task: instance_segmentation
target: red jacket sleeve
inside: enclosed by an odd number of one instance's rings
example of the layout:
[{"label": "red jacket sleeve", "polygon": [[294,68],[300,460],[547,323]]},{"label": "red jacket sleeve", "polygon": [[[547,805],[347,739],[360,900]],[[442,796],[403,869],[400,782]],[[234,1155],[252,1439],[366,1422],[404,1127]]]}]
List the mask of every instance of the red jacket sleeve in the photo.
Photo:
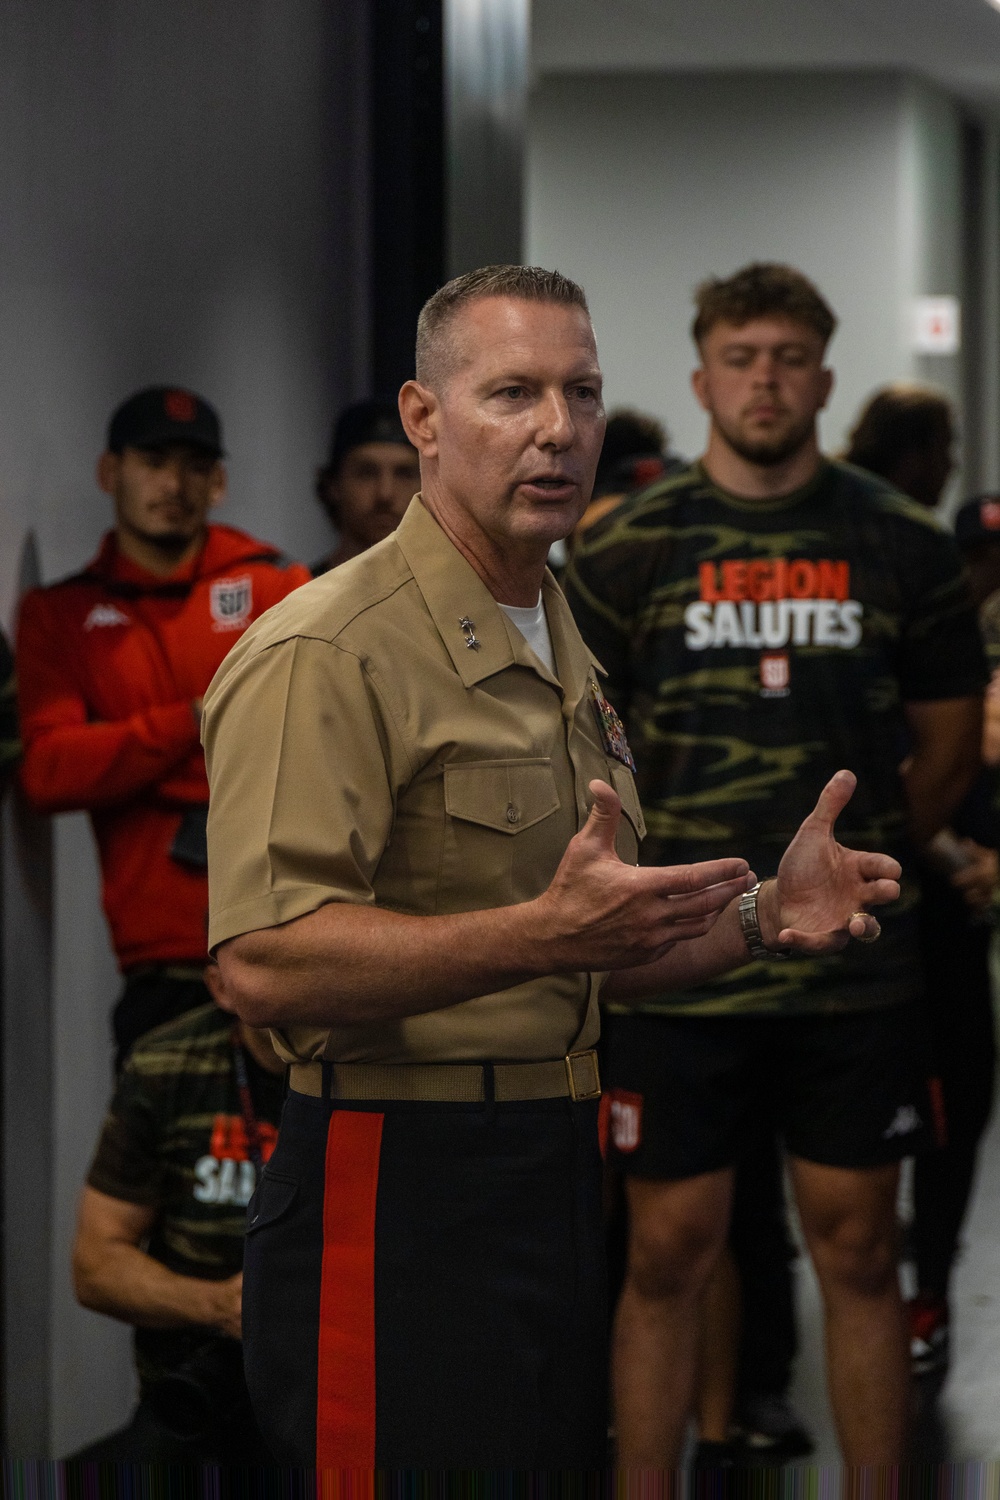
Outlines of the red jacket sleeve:
[{"label": "red jacket sleeve", "polygon": [[40,811],[53,812],[109,806],[126,801],[154,784],[198,746],[199,731],[188,701],[155,706],[115,722],[88,722],[88,709],[65,642],[56,628],[44,590],[25,595],[20,612],[17,645],[18,689],[23,741],[22,784],[31,803]]}]

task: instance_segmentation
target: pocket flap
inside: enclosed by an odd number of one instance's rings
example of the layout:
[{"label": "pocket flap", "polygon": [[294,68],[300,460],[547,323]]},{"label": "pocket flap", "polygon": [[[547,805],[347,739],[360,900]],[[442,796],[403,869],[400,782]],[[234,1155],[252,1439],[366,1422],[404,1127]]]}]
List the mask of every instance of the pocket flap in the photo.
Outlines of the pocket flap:
[{"label": "pocket flap", "polygon": [[560,804],[550,759],[447,764],[444,769],[445,807],[449,816],[513,835],[533,826],[557,810]]},{"label": "pocket flap", "polygon": [[646,836],[646,828],[637,791],[632,774],[627,767],[617,764],[611,764],[611,773],[614,789],[621,799],[623,810],[631,823],[640,839]]},{"label": "pocket flap", "polygon": [[296,1179],[270,1174],[266,1166],[248,1206],[247,1235],[279,1220],[292,1205],[299,1189]]}]

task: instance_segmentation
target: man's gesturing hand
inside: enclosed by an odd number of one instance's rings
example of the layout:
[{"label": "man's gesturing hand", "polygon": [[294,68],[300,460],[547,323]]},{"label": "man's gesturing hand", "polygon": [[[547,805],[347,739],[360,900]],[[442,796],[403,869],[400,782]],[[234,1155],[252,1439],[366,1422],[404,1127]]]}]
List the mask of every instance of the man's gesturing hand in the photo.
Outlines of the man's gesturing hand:
[{"label": "man's gesturing hand", "polygon": [[838,844],[833,835],[834,822],[853,794],[857,778],[848,770],[838,771],[821,792],[814,811],[806,818],[782,858],[775,881],[764,885],[757,904],[763,940],[768,948],[787,947],[806,954],[831,953],[843,948],[851,937],[869,940],[878,933],[878,923],[861,909],[886,904],[899,898],[900,865],[888,855],[852,851]]},{"label": "man's gesturing hand", "polygon": [[647,964],[664,955],[677,942],[707,933],[723,909],[755,882],[744,859],[730,858],[668,868],[641,868],[623,864],[615,851],[615,839],[621,817],[621,800],[608,784],[596,779],[588,785],[594,800],[587,823],[571,841],[548,890],[536,902],[557,969],[601,971]]}]

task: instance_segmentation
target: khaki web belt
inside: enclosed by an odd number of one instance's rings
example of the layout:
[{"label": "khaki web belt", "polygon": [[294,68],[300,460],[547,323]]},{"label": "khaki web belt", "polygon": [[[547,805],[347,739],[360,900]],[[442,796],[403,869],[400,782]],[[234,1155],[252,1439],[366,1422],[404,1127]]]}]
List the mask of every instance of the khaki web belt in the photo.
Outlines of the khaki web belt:
[{"label": "khaki web belt", "polygon": [[[329,1063],[329,1096],[336,1100],[377,1101],[478,1102],[486,1100],[485,1068],[477,1064],[416,1064],[410,1065]],[[601,1090],[596,1051],[592,1049],[570,1054],[559,1060],[525,1063],[499,1063],[492,1065],[495,1101],[506,1102],[564,1098],[581,1101],[599,1098]],[[314,1097],[323,1097],[323,1063],[292,1064],[289,1075],[289,1086],[293,1091]]]}]

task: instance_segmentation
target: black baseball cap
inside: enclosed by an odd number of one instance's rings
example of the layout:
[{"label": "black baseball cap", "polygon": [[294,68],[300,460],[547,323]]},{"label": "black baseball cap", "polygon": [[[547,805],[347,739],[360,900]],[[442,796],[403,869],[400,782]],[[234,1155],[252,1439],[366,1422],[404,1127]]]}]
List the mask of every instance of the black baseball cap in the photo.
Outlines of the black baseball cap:
[{"label": "black baseball cap", "polygon": [[412,449],[412,445],[407,437],[400,418],[397,403],[389,398],[373,398],[351,404],[342,411],[333,427],[328,463],[328,468],[335,471],[349,451],[366,444],[378,442],[398,443]]},{"label": "black baseball cap", "polygon": [[955,537],[960,546],[982,541],[990,541],[1000,544],[1000,492],[978,496],[962,505],[955,516]]},{"label": "black baseball cap", "polygon": [[217,413],[209,403],[194,393],[180,387],[152,387],[133,394],[117,408],[110,419],[107,436],[107,449],[120,454],[125,447],[148,448],[184,444],[203,449],[217,457],[223,456],[221,424]]}]

